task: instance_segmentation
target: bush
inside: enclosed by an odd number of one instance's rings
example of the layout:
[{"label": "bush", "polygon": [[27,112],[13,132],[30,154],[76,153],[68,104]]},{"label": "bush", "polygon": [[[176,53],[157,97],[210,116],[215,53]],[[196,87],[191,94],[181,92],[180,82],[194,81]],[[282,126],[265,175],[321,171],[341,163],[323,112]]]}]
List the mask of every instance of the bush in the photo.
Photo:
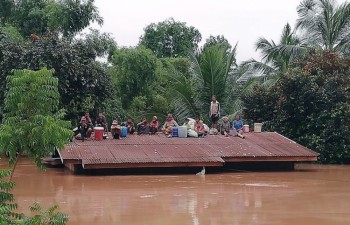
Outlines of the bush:
[{"label": "bush", "polygon": [[265,129],[276,131],[320,153],[320,161],[326,163],[350,163],[350,132],[348,125],[350,122],[350,78],[349,59],[342,59],[337,54],[329,52],[324,52],[310,56],[302,60],[292,69],[287,72],[273,88],[266,90],[256,86],[256,90],[253,94],[243,97],[245,109],[244,114],[250,118],[256,120],[261,119],[264,124]]}]

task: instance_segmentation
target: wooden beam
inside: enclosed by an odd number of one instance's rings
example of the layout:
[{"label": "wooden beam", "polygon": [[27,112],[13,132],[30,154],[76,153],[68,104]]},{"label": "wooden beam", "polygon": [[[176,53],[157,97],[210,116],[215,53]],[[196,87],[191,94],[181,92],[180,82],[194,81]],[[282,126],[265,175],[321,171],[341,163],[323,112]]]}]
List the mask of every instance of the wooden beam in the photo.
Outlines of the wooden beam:
[{"label": "wooden beam", "polygon": [[80,159],[63,159],[63,164],[82,164],[82,160]]},{"label": "wooden beam", "polygon": [[264,161],[269,162],[267,161],[274,162],[283,161],[296,162],[313,161],[317,161],[317,156],[259,156],[257,157],[223,157],[222,159],[226,162],[249,162],[260,161]]},{"label": "wooden beam", "polygon": [[118,168],[147,168],[176,167],[203,167],[201,166],[210,167],[221,167],[225,164],[222,162],[200,162],[182,163],[173,162],[171,163],[119,163],[99,164],[84,164],[83,167],[85,169],[97,169]]}]

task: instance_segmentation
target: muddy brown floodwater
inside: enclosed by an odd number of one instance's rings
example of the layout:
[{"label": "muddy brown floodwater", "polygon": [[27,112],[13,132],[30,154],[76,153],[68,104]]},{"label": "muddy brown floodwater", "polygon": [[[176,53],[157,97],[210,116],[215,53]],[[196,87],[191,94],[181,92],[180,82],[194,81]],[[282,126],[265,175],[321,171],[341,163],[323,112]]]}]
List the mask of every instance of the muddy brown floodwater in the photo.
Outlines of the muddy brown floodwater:
[{"label": "muddy brown floodwater", "polygon": [[[259,225],[350,225],[350,166],[330,166],[301,164],[297,166],[297,170],[290,172],[226,172],[201,176],[195,175],[149,175],[101,176],[73,175],[64,169],[50,168],[45,171],[38,170],[32,162],[27,159],[22,159],[19,163],[14,175],[15,187],[14,192],[20,211],[28,213],[28,206],[37,201],[46,207],[56,203],[60,206],[60,210],[69,214],[69,225],[107,225],[111,224],[134,225]],[[3,167],[4,161],[0,161]]]}]

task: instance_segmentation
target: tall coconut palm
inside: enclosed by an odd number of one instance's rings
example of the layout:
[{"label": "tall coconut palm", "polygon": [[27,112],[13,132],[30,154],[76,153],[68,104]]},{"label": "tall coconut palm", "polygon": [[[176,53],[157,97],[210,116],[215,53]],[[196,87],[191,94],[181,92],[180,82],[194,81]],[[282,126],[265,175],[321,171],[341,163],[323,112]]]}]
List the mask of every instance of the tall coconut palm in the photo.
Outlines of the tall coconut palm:
[{"label": "tall coconut palm", "polygon": [[301,30],[303,34],[308,40],[308,44],[318,49],[328,50],[338,52],[342,54],[349,54],[350,42],[350,3],[346,2],[339,5],[333,0],[303,0],[297,8],[299,19],[298,17],[296,28]]},{"label": "tall coconut palm", "polygon": [[232,80],[230,74],[230,72],[236,64],[236,60],[235,55],[236,55],[237,43],[234,48],[229,53],[227,50],[227,46],[221,45],[216,45],[205,48],[197,58],[192,58],[193,77],[196,81],[197,90],[201,95],[202,106],[201,109],[201,114],[207,114],[210,104],[210,99],[214,94],[220,102],[221,100],[221,106],[224,112],[227,107],[229,103],[227,102],[229,94],[232,90]]},{"label": "tall coconut palm", "polygon": [[211,96],[216,95],[222,106],[223,110],[228,109],[230,105],[228,103],[230,94],[234,90],[233,85],[232,78],[229,73],[235,63],[236,46],[231,52],[226,52],[227,49],[221,45],[215,45],[207,48],[197,55],[193,54],[190,56],[191,62],[191,74],[189,78],[176,71],[168,71],[168,77],[169,83],[167,92],[172,94],[170,96],[172,102],[174,113],[180,120],[184,118],[199,115],[206,117],[208,113]]},{"label": "tall coconut palm", "polygon": [[288,68],[290,64],[294,59],[294,58],[303,54],[307,51],[307,46],[305,45],[303,40],[299,38],[291,28],[291,26],[287,23],[284,27],[279,41],[277,44],[272,40],[270,41],[265,38],[259,38],[255,45],[256,46],[256,50],[260,52],[262,56],[262,62],[253,59],[243,62],[241,66],[247,68],[245,73],[241,77],[238,81],[244,82],[253,77],[259,77],[264,76],[264,79],[258,79],[260,83],[260,81],[267,81],[267,80],[271,83],[271,78],[273,79],[278,78],[279,75],[284,73]]}]

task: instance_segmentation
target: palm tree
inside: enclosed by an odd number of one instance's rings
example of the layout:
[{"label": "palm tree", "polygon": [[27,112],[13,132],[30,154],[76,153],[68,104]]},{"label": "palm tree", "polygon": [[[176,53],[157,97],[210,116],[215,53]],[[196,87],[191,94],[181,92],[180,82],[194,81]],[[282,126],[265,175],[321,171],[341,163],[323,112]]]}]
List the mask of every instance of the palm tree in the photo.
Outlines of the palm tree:
[{"label": "palm tree", "polygon": [[243,62],[241,66],[248,68],[245,73],[241,77],[238,81],[246,81],[251,78],[254,77],[266,76],[275,77],[285,72],[288,68],[291,62],[298,56],[305,53],[307,49],[303,41],[292,31],[291,27],[288,23],[284,26],[278,45],[273,40],[269,41],[265,38],[259,38],[255,45],[256,46],[256,50],[261,52],[262,57],[262,61],[260,62],[253,59]]},{"label": "palm tree", "polygon": [[233,89],[232,85],[234,84],[230,73],[236,65],[236,55],[237,43],[234,47],[229,53],[227,50],[228,46],[218,44],[216,45],[205,48],[197,58],[192,57],[192,61],[193,77],[196,81],[197,91],[201,94],[200,98],[202,103],[201,112],[199,112],[203,115],[207,115],[210,104],[210,99],[214,94],[220,102],[221,100],[221,107],[223,112],[228,109],[230,101],[229,100],[230,93]]},{"label": "palm tree", "polygon": [[308,44],[316,49],[320,49],[334,51],[343,54],[349,54],[350,42],[350,3],[345,2],[338,6],[334,0],[303,0],[300,4],[297,9],[299,17],[297,21],[296,28],[300,30],[307,39]]},{"label": "palm tree", "polygon": [[205,118],[208,113],[211,96],[216,95],[221,104],[223,110],[227,110],[232,105],[228,104],[231,94],[234,89],[233,86],[235,83],[229,73],[235,64],[236,45],[231,52],[227,52],[226,46],[221,45],[215,45],[207,48],[197,55],[193,54],[190,55],[191,63],[191,74],[189,78],[175,70],[171,71],[167,71],[169,83],[170,83],[169,88],[166,92],[171,93],[170,97],[172,102],[174,113],[180,120],[188,117],[192,117],[199,114]]}]

